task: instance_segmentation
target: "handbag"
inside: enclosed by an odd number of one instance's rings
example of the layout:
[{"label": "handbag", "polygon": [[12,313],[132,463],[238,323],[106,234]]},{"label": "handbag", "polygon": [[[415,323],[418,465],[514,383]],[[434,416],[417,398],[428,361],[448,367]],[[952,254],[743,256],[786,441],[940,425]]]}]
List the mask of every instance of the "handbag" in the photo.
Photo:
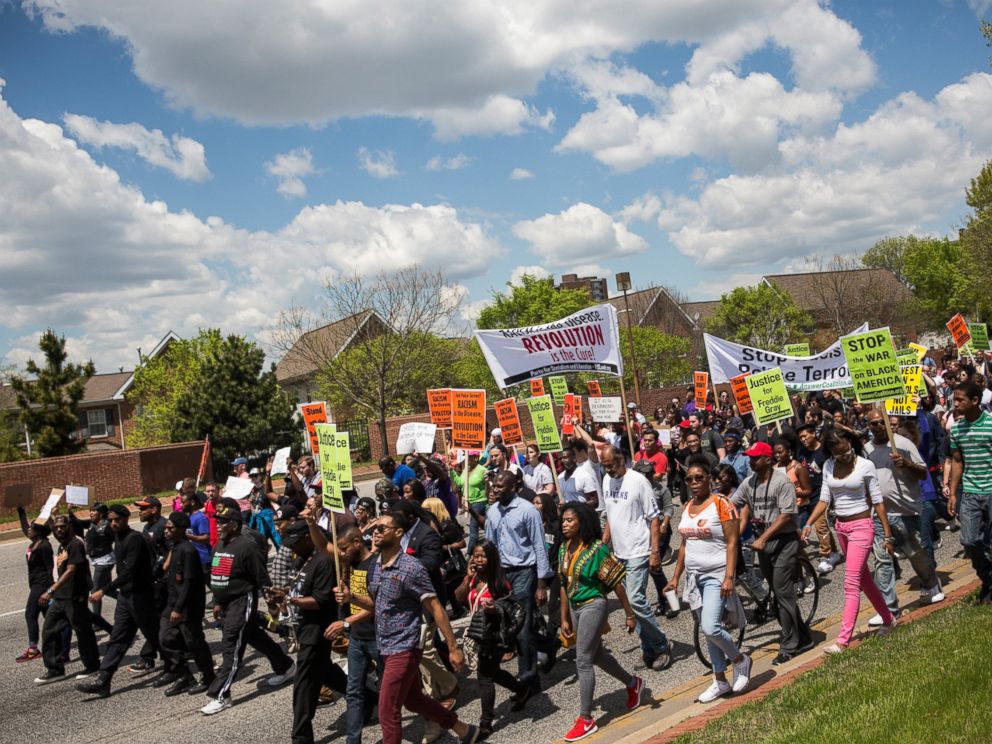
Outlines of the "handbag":
[{"label": "handbag", "polygon": [[485,612],[478,612],[482,596],[488,587],[484,582],[481,589],[477,592],[476,597],[471,606],[469,623],[464,632],[462,643],[462,647],[466,665],[470,671],[476,671],[478,667],[479,651],[485,635]]}]

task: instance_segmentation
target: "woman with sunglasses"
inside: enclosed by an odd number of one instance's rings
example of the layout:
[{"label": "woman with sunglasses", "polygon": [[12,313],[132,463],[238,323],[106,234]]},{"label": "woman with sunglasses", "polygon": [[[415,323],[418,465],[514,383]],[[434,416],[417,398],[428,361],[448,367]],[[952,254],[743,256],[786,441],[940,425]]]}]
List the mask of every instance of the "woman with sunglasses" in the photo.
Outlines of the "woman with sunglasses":
[{"label": "woman with sunglasses", "polygon": [[[704,458],[691,458],[688,463],[685,481],[691,497],[683,511],[678,529],[682,540],[674,575],[664,591],[676,591],[682,574],[687,575],[683,598],[693,610],[698,610],[701,630],[705,636],[715,681],[698,697],[699,702],[708,703],[731,692],[742,692],[748,686],[752,660],[738,648],[721,620],[728,600],[734,596],[734,581],[738,551],[738,513],[729,500],[711,491],[709,461]],[[725,675],[729,661],[733,666],[733,683],[728,682]]]},{"label": "woman with sunglasses", "polygon": [[831,454],[824,466],[821,494],[807,524],[802,531],[802,540],[807,540],[812,526],[824,514],[831,502],[836,516],[835,529],[841,550],[846,556],[844,581],[845,601],[841,627],[836,642],[823,650],[830,655],[843,652],[851,641],[860,607],[860,597],[862,590],[884,621],[876,633],[880,636],[888,636],[896,622],[866,565],[873,548],[874,536],[872,517],[873,510],[883,526],[885,552],[892,554],[894,542],[882,496],[875,466],[872,461],[864,457],[861,441],[854,433],[835,428],[824,433],[823,444]]}]

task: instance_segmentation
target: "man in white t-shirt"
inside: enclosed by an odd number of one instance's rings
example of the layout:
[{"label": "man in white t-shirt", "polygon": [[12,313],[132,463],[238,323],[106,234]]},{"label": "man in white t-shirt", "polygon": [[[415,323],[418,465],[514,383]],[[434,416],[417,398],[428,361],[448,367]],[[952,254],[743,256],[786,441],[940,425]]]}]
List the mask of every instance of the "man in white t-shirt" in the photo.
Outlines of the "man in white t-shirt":
[{"label": "man in white t-shirt", "polygon": [[573,448],[568,447],[562,451],[561,460],[563,471],[559,478],[562,503],[583,501],[595,509],[600,504],[599,493],[601,487],[591,470],[591,466],[588,462],[581,466],[576,463],[576,457]]},{"label": "man in white t-shirt", "polygon": [[659,518],[660,514],[650,481],[643,475],[626,467],[624,455],[618,448],[610,446],[602,452],[600,459],[606,474],[603,481],[603,501],[607,524],[604,533],[604,542],[611,542],[614,554],[626,565],[625,587],[631,608],[637,620],[637,630],[640,637],[644,666],[657,670],[665,669],[670,662],[671,649],[667,638],[658,626],[647,600],[646,590],[650,569],[659,570],[661,565]]}]

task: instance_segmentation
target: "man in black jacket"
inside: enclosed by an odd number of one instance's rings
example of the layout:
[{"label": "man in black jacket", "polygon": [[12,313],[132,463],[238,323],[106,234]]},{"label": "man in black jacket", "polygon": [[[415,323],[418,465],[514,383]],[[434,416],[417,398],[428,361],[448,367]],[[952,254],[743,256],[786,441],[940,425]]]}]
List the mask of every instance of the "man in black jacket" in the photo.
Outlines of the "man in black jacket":
[{"label": "man in black jacket", "polygon": [[204,636],[203,621],[205,606],[205,590],[202,566],[197,549],[186,537],[190,517],[184,512],[173,512],[166,521],[165,537],[172,545],[165,577],[167,594],[166,605],[160,617],[159,640],[163,657],[170,665],[170,671],[163,672],[152,684],[156,687],[169,686],[165,692],[166,696],[174,696],[193,686],[194,679],[188,668],[187,658],[191,657],[199,670],[203,684],[209,686],[214,680],[213,659]]},{"label": "man in black jacket", "polygon": [[[161,515],[161,502],[156,496],[149,496],[133,503],[139,508],[139,518],[143,525],[142,534],[152,547],[153,568],[153,589],[156,617],[159,617],[165,608],[167,595],[164,579],[164,570],[165,560],[171,546],[165,534],[166,521]],[[129,671],[145,675],[154,669],[157,647],[146,640],[139,652],[140,659],[128,667]],[[170,672],[169,661],[165,659],[165,673]]]},{"label": "man in black jacket", "polygon": [[226,506],[216,514],[219,538],[213,554],[210,581],[214,602],[213,612],[215,619],[222,620],[222,665],[206,694],[212,699],[200,710],[205,715],[214,715],[231,707],[230,690],[244,654],[246,644],[252,646],[266,656],[276,674],[267,680],[269,686],[280,686],[293,677],[296,665],[262,629],[255,618],[259,592],[270,583],[264,562],[254,541],[242,534],[242,518],[240,510]]},{"label": "man in black jacket", "polygon": [[[118,593],[112,632],[96,680],[76,686],[80,691],[105,698],[109,696],[111,680],[139,630],[152,649],[158,651],[158,620],[152,588],[153,555],[149,544],[142,535],[130,529],[128,524],[129,510],[123,505],[110,506],[108,519],[117,539],[114,547],[117,577],[107,585],[107,591],[115,589]],[[102,599],[105,590],[96,590],[88,597],[91,603]]]}]

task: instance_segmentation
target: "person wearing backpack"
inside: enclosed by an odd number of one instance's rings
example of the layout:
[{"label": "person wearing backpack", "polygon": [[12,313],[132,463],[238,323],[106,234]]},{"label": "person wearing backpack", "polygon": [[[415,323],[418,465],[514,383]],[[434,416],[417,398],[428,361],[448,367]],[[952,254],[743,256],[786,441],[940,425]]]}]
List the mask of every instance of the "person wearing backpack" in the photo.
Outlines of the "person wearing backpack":
[{"label": "person wearing backpack", "polygon": [[459,603],[467,603],[471,610],[471,620],[465,636],[478,648],[477,667],[481,709],[479,728],[479,740],[484,740],[492,734],[495,703],[495,683],[514,693],[511,711],[516,712],[523,710],[531,695],[532,688],[518,681],[514,675],[501,667],[502,656],[508,651],[514,650],[515,644],[505,644],[503,623],[498,602],[512,597],[512,586],[506,579],[495,544],[483,538],[474,546],[466,576],[454,593]]}]

